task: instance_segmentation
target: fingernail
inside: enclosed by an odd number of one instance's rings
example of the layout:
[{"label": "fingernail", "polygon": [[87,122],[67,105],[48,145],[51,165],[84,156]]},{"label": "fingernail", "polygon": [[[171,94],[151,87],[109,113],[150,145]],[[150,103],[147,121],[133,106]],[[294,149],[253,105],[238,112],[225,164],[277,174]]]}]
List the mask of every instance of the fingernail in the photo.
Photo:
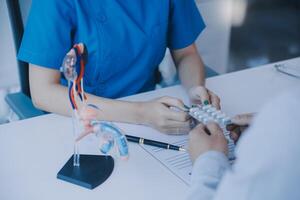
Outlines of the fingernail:
[{"label": "fingernail", "polygon": [[209,101],[207,100],[206,100],[202,103],[205,105],[209,105]]},{"label": "fingernail", "polygon": [[184,104],[184,108],[188,110],[190,109],[190,107]]}]

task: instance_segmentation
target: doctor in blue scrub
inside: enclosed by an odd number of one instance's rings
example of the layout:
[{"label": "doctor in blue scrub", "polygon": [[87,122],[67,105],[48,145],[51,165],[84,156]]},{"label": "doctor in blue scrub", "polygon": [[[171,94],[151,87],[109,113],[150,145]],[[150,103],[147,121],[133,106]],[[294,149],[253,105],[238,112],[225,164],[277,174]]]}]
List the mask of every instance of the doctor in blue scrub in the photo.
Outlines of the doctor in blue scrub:
[{"label": "doctor in blue scrub", "polygon": [[204,30],[205,24],[193,0],[86,0],[82,1],[78,0],[33,0],[31,9],[20,49],[18,55],[19,59],[30,63],[29,73],[30,77],[30,89],[33,102],[36,107],[46,111],[67,115],[71,113],[67,94],[66,81],[61,75],[59,71],[64,56],[74,44],[82,42],[86,45],[89,52],[88,60],[84,77],[84,87],[87,93],[89,103],[95,104],[101,109],[96,116],[100,120],[105,120],[149,125],[165,133],[181,133],[189,130],[189,118],[185,112],[176,111],[170,107],[176,107],[184,111],[183,101],[175,98],[164,97],[144,102],[130,102],[113,99],[151,90],[155,88],[158,66],[163,58],[167,47],[171,50],[172,56],[178,69],[180,79],[191,100],[195,102],[209,102],[219,107],[219,98],[205,87],[204,66],[194,43],[199,34]]}]

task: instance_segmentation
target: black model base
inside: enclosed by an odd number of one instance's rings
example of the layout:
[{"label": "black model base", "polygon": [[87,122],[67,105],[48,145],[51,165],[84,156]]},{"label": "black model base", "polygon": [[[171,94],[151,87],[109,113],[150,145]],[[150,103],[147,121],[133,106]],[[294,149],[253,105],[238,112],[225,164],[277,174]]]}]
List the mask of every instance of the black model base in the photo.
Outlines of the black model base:
[{"label": "black model base", "polygon": [[113,170],[114,166],[114,161],[111,156],[93,155],[80,155],[80,167],[73,166],[73,155],[57,174],[57,178],[89,189],[93,189],[103,183],[111,174]]}]

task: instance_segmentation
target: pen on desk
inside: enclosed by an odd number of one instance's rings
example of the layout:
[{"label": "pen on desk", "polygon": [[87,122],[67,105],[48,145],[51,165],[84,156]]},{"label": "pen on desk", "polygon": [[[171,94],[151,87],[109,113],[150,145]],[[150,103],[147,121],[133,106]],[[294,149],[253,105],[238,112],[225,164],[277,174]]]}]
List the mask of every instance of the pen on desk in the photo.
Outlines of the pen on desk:
[{"label": "pen on desk", "polygon": [[177,146],[170,144],[162,142],[146,139],[134,136],[126,135],[127,140],[131,142],[139,143],[140,144],[144,144],[161,148],[173,150],[180,151],[186,151],[186,149],[185,149],[181,146]]}]

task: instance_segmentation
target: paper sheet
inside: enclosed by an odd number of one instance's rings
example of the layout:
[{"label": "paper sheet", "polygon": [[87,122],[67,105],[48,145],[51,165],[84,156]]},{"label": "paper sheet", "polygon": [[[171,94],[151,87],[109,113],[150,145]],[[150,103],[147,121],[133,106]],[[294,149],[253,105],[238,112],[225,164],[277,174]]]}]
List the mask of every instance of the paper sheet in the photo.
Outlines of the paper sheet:
[{"label": "paper sheet", "polygon": [[[189,186],[192,169],[192,163],[190,159],[189,155],[187,152],[183,152],[171,150],[168,150],[160,148],[147,145],[142,145],[140,146],[144,149],[150,154],[157,160],[166,167],[176,176],[188,185]],[[172,142],[168,142],[174,145],[182,146],[186,146],[188,141],[188,140],[187,136],[182,136],[178,137],[175,137]]]}]

